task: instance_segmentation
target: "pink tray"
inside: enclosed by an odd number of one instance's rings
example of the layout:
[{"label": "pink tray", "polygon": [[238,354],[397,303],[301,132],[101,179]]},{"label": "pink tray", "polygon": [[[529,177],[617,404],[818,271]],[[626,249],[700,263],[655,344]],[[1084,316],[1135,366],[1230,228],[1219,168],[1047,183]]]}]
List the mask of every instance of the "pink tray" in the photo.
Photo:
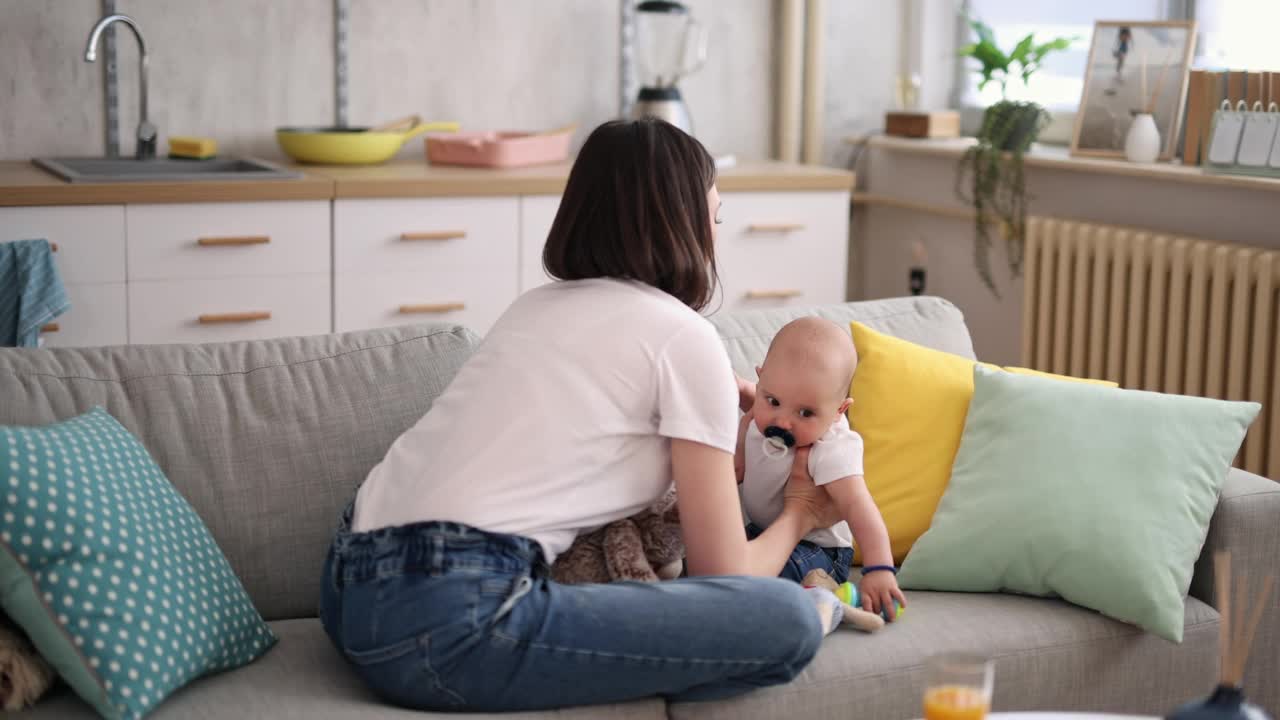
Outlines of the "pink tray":
[{"label": "pink tray", "polygon": [[513,167],[555,163],[567,159],[572,130],[547,134],[538,134],[519,132],[477,132],[427,136],[425,143],[425,150],[428,161],[433,164],[490,167]]}]

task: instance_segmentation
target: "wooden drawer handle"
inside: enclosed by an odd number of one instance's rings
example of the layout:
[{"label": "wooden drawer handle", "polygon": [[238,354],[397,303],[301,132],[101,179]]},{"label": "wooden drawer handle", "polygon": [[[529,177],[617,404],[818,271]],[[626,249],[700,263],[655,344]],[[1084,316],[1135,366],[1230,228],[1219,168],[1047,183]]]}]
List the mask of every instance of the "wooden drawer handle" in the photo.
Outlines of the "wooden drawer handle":
[{"label": "wooden drawer handle", "polygon": [[465,304],[461,302],[445,302],[447,303],[424,304],[413,304],[401,305],[399,308],[399,314],[412,314],[443,313],[462,310],[465,309]]},{"label": "wooden drawer handle", "polygon": [[57,243],[50,242],[50,248],[51,252],[59,252],[59,247]]},{"label": "wooden drawer handle", "polygon": [[802,296],[802,291],[795,289],[779,289],[775,290],[748,290],[745,296],[749,299],[786,299]]},{"label": "wooden drawer handle", "polygon": [[804,230],[806,226],[800,223],[756,223],[748,225],[748,232],[759,233],[783,233],[796,232]]},{"label": "wooden drawer handle", "polygon": [[466,238],[466,231],[462,230],[445,230],[443,231],[421,232],[409,232],[401,233],[400,238],[401,241],[436,241]]},{"label": "wooden drawer handle", "polygon": [[223,237],[200,237],[197,241],[197,245],[205,247],[243,246],[252,245],[267,244],[271,241],[269,236],[227,236]]},{"label": "wooden drawer handle", "polygon": [[200,324],[210,324],[243,323],[270,320],[272,316],[271,312],[267,311],[257,311],[255,312],[223,313],[224,314],[203,314],[199,316],[198,320]]},{"label": "wooden drawer handle", "polygon": [[52,333],[60,331],[60,325],[57,323],[49,323],[41,327],[40,332],[45,333]]}]

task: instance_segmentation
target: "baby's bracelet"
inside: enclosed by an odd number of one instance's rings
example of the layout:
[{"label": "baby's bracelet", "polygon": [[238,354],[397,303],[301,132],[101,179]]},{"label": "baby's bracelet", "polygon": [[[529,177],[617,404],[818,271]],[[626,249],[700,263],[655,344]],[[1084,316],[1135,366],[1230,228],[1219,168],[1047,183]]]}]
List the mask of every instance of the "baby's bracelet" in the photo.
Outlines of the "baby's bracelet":
[{"label": "baby's bracelet", "polygon": [[860,573],[864,576],[877,571],[886,571],[890,572],[896,576],[898,571],[896,567],[889,565],[876,565],[862,568]]}]

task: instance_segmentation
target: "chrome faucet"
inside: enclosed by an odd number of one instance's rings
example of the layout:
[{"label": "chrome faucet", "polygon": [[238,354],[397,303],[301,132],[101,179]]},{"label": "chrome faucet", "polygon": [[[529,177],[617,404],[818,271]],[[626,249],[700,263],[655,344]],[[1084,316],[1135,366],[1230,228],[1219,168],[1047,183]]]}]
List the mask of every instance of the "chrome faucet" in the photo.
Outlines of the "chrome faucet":
[{"label": "chrome faucet", "polygon": [[158,130],[149,120],[148,111],[148,57],[144,40],[137,23],[130,17],[122,14],[114,14],[100,19],[90,32],[84,59],[91,63],[96,61],[97,47],[100,36],[107,27],[116,22],[122,22],[131,29],[139,47],[140,87],[139,91],[140,103],[140,118],[136,133],[136,146],[135,157],[139,159],[155,158]]}]

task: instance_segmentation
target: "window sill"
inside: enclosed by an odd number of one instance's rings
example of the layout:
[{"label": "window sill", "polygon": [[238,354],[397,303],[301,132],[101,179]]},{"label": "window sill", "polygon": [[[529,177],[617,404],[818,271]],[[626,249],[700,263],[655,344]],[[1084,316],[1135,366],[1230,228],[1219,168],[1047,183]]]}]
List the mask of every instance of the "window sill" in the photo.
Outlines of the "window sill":
[{"label": "window sill", "polygon": [[[1107,175],[1134,177],[1168,182],[1280,192],[1280,178],[1272,178],[1210,173],[1199,167],[1170,163],[1138,164],[1119,159],[1071,157],[1067,147],[1036,144],[1024,157],[1025,166]],[[879,135],[868,139],[870,148],[958,159],[976,141],[971,137],[947,139],[916,139]]]}]

